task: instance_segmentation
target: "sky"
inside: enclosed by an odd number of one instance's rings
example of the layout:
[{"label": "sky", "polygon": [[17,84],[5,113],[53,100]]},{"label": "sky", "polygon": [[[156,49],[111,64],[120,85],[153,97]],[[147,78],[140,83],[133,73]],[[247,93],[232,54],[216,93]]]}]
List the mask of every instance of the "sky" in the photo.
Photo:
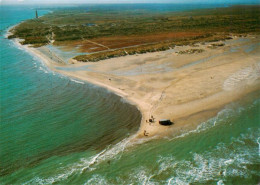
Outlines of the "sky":
[{"label": "sky", "polygon": [[3,4],[72,4],[93,3],[97,4],[102,3],[230,3],[234,4],[238,3],[247,4],[256,3],[260,4],[260,0],[0,0],[0,3]]}]

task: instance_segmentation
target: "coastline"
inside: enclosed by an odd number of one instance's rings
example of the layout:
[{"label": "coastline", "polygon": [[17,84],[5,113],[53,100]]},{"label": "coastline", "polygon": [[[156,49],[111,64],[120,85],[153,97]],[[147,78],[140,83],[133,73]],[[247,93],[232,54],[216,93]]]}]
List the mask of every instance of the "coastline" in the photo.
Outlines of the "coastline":
[{"label": "coastline", "polygon": [[[36,48],[31,47],[27,45],[23,45],[19,43],[20,39],[16,39],[18,38],[14,39],[13,40],[15,44],[16,45],[23,48],[26,52],[30,53],[32,56],[36,56],[38,58],[45,64],[48,69],[54,72],[61,73],[59,74],[65,75],[74,79],[81,80],[86,82],[106,89],[113,93],[122,98],[128,103],[135,106],[138,109],[142,116],[142,118],[141,122],[143,122],[143,113],[139,106],[138,105],[137,100],[128,98],[126,93],[125,93],[121,90],[97,81],[93,79],[86,79],[79,76],[68,74],[64,71],[60,70],[57,70],[55,67],[65,66],[67,64],[58,63],[56,62],[48,56],[43,53]],[[16,26],[16,25],[12,27],[10,28],[12,28]],[[131,138],[134,139],[135,137]],[[10,34],[9,31],[8,34]],[[43,48],[45,48],[44,45]]]},{"label": "coastline", "polygon": [[[91,53],[95,48],[83,38],[75,41],[70,39],[83,34],[73,30],[100,30],[104,35],[103,26],[81,26],[81,21],[92,23],[98,17],[93,11],[93,16],[87,12],[82,15],[82,7],[65,7],[66,11],[56,11],[39,20],[34,19],[35,6],[24,6],[16,5],[4,8],[2,37],[1,84],[1,121],[3,125],[1,132],[1,182],[5,184],[120,184],[128,183],[137,184],[257,184],[259,179],[258,170],[260,135],[259,125],[260,115],[260,34],[258,30],[251,32],[247,31],[258,27],[255,21],[256,17],[251,9],[244,15],[252,14],[250,17],[234,13],[235,8],[229,9],[211,9],[206,11],[209,15],[201,15],[205,12],[201,8],[191,12],[198,12],[199,16],[189,21],[189,16],[177,18],[192,31],[198,26],[204,36],[201,20],[211,23],[226,22],[228,28],[223,24],[216,24],[219,29],[213,30],[218,34],[194,41],[174,43],[174,48],[160,52],[135,53],[120,57],[116,55],[108,60],[96,62],[81,62],[73,57]],[[130,45],[135,42],[132,36],[121,36],[115,33],[112,37],[108,36],[88,39],[99,44],[110,47],[110,44]],[[110,17],[118,23],[118,18],[124,22],[124,17],[114,16],[104,10],[110,7],[101,4],[94,7],[85,6],[90,13],[93,7],[103,21]],[[159,4],[155,6],[134,4],[130,7],[126,6],[128,12],[137,8],[160,9],[170,6]],[[29,43],[23,39],[39,41],[44,36],[50,41],[46,45]],[[23,24],[10,30],[16,34],[6,39],[7,28],[26,20]],[[176,19],[161,19],[171,30],[171,35],[179,34],[168,24]],[[158,123],[159,119],[169,119],[175,124],[168,126],[163,126]],[[118,10],[124,14],[123,5],[111,5],[111,11]],[[138,29],[129,29],[141,39],[146,38]],[[41,15],[56,7],[51,6],[46,9],[43,7],[37,10]],[[229,38],[225,40],[212,39],[224,34]],[[152,114],[156,121],[152,123],[145,122]],[[156,30],[151,31],[149,38],[158,36]],[[229,30],[238,30],[240,24],[243,35]],[[113,29],[122,28],[120,24],[116,24]],[[176,16],[188,13],[181,10]],[[58,41],[63,37],[69,40],[63,42]],[[147,26],[134,23],[139,27],[147,28]],[[171,5],[175,9],[184,5]],[[156,26],[161,27],[161,24],[151,21]],[[150,12],[161,17],[162,13]],[[237,17],[241,23],[235,26]],[[208,24],[208,28],[213,29],[214,25]],[[134,17],[129,17],[129,21],[135,21]],[[110,22],[104,21],[105,25],[109,26]],[[124,26],[131,28],[130,23]],[[147,18],[141,14],[140,18]],[[230,14],[227,10],[233,10]]]},{"label": "coastline", "polygon": [[[234,61],[242,57],[239,52],[231,52],[223,56],[227,49],[231,51],[233,46],[228,45],[223,48],[211,49],[207,48],[208,44],[199,46],[206,50],[202,54],[182,55],[176,53],[176,50],[187,50],[193,46],[178,46],[177,48],[170,50],[133,56],[127,56],[105,60],[95,63],[91,62],[87,63],[65,64],[55,62],[54,57],[42,52],[47,47],[34,48],[20,44],[17,38],[14,43],[18,44],[31,54],[36,56],[42,60],[50,70],[54,71],[73,78],[85,81],[101,87],[105,88],[123,98],[129,103],[135,105],[142,114],[142,118],[139,130],[136,134],[136,138],[156,136],[162,137],[166,136],[177,135],[184,131],[188,131],[195,128],[201,123],[213,117],[228,104],[260,89],[259,75],[257,76],[259,65],[259,56],[257,52],[253,53],[253,57],[249,56],[245,61]],[[248,77],[252,73],[256,74],[253,80],[245,84],[245,79],[240,80],[241,84],[237,83],[233,89],[225,89],[223,81],[225,82],[235,74],[240,72],[243,77],[243,70],[255,65],[258,67],[249,69]],[[154,66],[150,67],[153,62],[158,66],[168,65],[163,70],[158,73],[152,73],[153,71],[146,73],[142,73],[142,69],[139,69],[139,65],[153,69],[157,68]],[[56,67],[73,68],[87,66],[92,69],[88,71],[81,70],[77,71],[69,71],[57,69]],[[212,82],[199,85],[193,92],[195,96],[185,92],[191,89],[195,83],[204,80],[208,81],[208,77]],[[175,123],[171,126],[163,126],[159,125],[158,120],[165,118],[172,120]],[[146,122],[152,115],[155,117],[155,123],[148,123]],[[166,80],[155,83],[151,81],[152,78],[156,82],[156,78],[166,78]],[[134,69],[141,70],[133,75],[129,75],[129,71]],[[210,62],[196,62],[208,58]],[[220,76],[214,75],[214,72],[223,72]],[[178,58],[172,63],[168,64],[173,58]],[[215,83],[223,88],[214,87]],[[219,59],[223,59],[220,65],[218,62]],[[196,80],[193,83],[188,80],[194,80],[194,76]],[[233,41],[239,39],[234,37]],[[221,77],[219,80],[212,80]],[[235,78],[235,81],[242,77]],[[172,102],[167,102],[170,98]],[[206,76],[203,72],[207,71]],[[171,75],[175,77],[170,79]],[[201,88],[205,85],[203,91]],[[171,66],[172,70],[168,71]],[[255,50],[259,49],[259,45]],[[236,69],[230,69],[231,67]],[[165,84],[160,83],[165,82]]]}]

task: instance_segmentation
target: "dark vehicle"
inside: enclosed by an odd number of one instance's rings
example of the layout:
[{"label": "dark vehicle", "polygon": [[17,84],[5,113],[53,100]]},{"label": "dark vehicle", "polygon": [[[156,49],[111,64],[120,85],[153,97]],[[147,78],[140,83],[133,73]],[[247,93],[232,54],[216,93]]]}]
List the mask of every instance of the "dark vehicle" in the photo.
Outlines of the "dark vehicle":
[{"label": "dark vehicle", "polygon": [[161,119],[160,121],[159,119],[159,124],[162,125],[172,125],[174,123],[167,119]]}]

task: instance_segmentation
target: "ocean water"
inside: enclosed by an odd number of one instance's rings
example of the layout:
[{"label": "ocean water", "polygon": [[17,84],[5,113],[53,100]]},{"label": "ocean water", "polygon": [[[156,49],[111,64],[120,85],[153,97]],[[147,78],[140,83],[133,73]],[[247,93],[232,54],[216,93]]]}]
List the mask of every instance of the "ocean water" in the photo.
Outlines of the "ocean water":
[{"label": "ocean water", "polygon": [[[34,57],[27,53],[13,42],[4,38],[7,29],[1,31],[1,82],[0,86],[1,98],[1,102],[0,159],[0,168],[1,176],[11,174],[17,170],[38,165],[39,163],[55,156],[65,156],[84,151],[97,152],[110,144],[117,142],[138,130],[141,118],[140,112],[135,107],[124,102],[121,98],[106,90],[87,83],[66,77],[49,71],[39,59]],[[1,10],[1,28],[6,28],[23,20],[34,17],[34,10],[29,7],[7,7]],[[49,12],[41,9],[40,15]]]},{"label": "ocean water", "polygon": [[[7,28],[34,16],[34,10],[30,7],[1,6],[1,39],[0,85],[0,184],[123,184],[221,184],[258,184],[260,180],[260,99],[251,99],[248,104],[234,103],[228,105],[213,118],[199,125],[197,129],[178,136],[168,138],[148,140],[142,139],[134,143],[130,141],[137,129],[141,120],[141,115],[137,109],[112,93],[102,88],[49,71],[40,60],[29,54],[9,40],[4,38]],[[41,16],[50,10],[39,10]]]}]

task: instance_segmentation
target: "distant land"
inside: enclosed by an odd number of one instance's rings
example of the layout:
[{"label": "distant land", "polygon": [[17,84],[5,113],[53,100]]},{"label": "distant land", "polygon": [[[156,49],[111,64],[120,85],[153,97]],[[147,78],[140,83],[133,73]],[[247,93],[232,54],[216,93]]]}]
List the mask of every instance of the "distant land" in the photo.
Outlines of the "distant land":
[{"label": "distant land", "polygon": [[63,46],[68,49],[73,48],[77,48],[78,52],[82,53],[86,52],[91,54],[77,56],[73,59],[84,62],[91,61],[96,61],[126,55],[167,50],[177,45],[183,45],[194,44],[197,42],[203,42],[223,40],[230,38],[230,33],[238,35],[260,33],[260,5],[239,5],[230,7],[209,9],[191,10],[180,12],[160,11],[156,11],[144,9],[124,9],[120,10],[114,9],[109,9],[105,11],[91,7],[87,10],[78,8],[67,10],[59,10],[38,19],[33,19],[23,22],[10,31],[14,34],[8,37],[24,39],[21,44],[31,44],[35,47],[39,47],[51,43],[57,46]]}]

